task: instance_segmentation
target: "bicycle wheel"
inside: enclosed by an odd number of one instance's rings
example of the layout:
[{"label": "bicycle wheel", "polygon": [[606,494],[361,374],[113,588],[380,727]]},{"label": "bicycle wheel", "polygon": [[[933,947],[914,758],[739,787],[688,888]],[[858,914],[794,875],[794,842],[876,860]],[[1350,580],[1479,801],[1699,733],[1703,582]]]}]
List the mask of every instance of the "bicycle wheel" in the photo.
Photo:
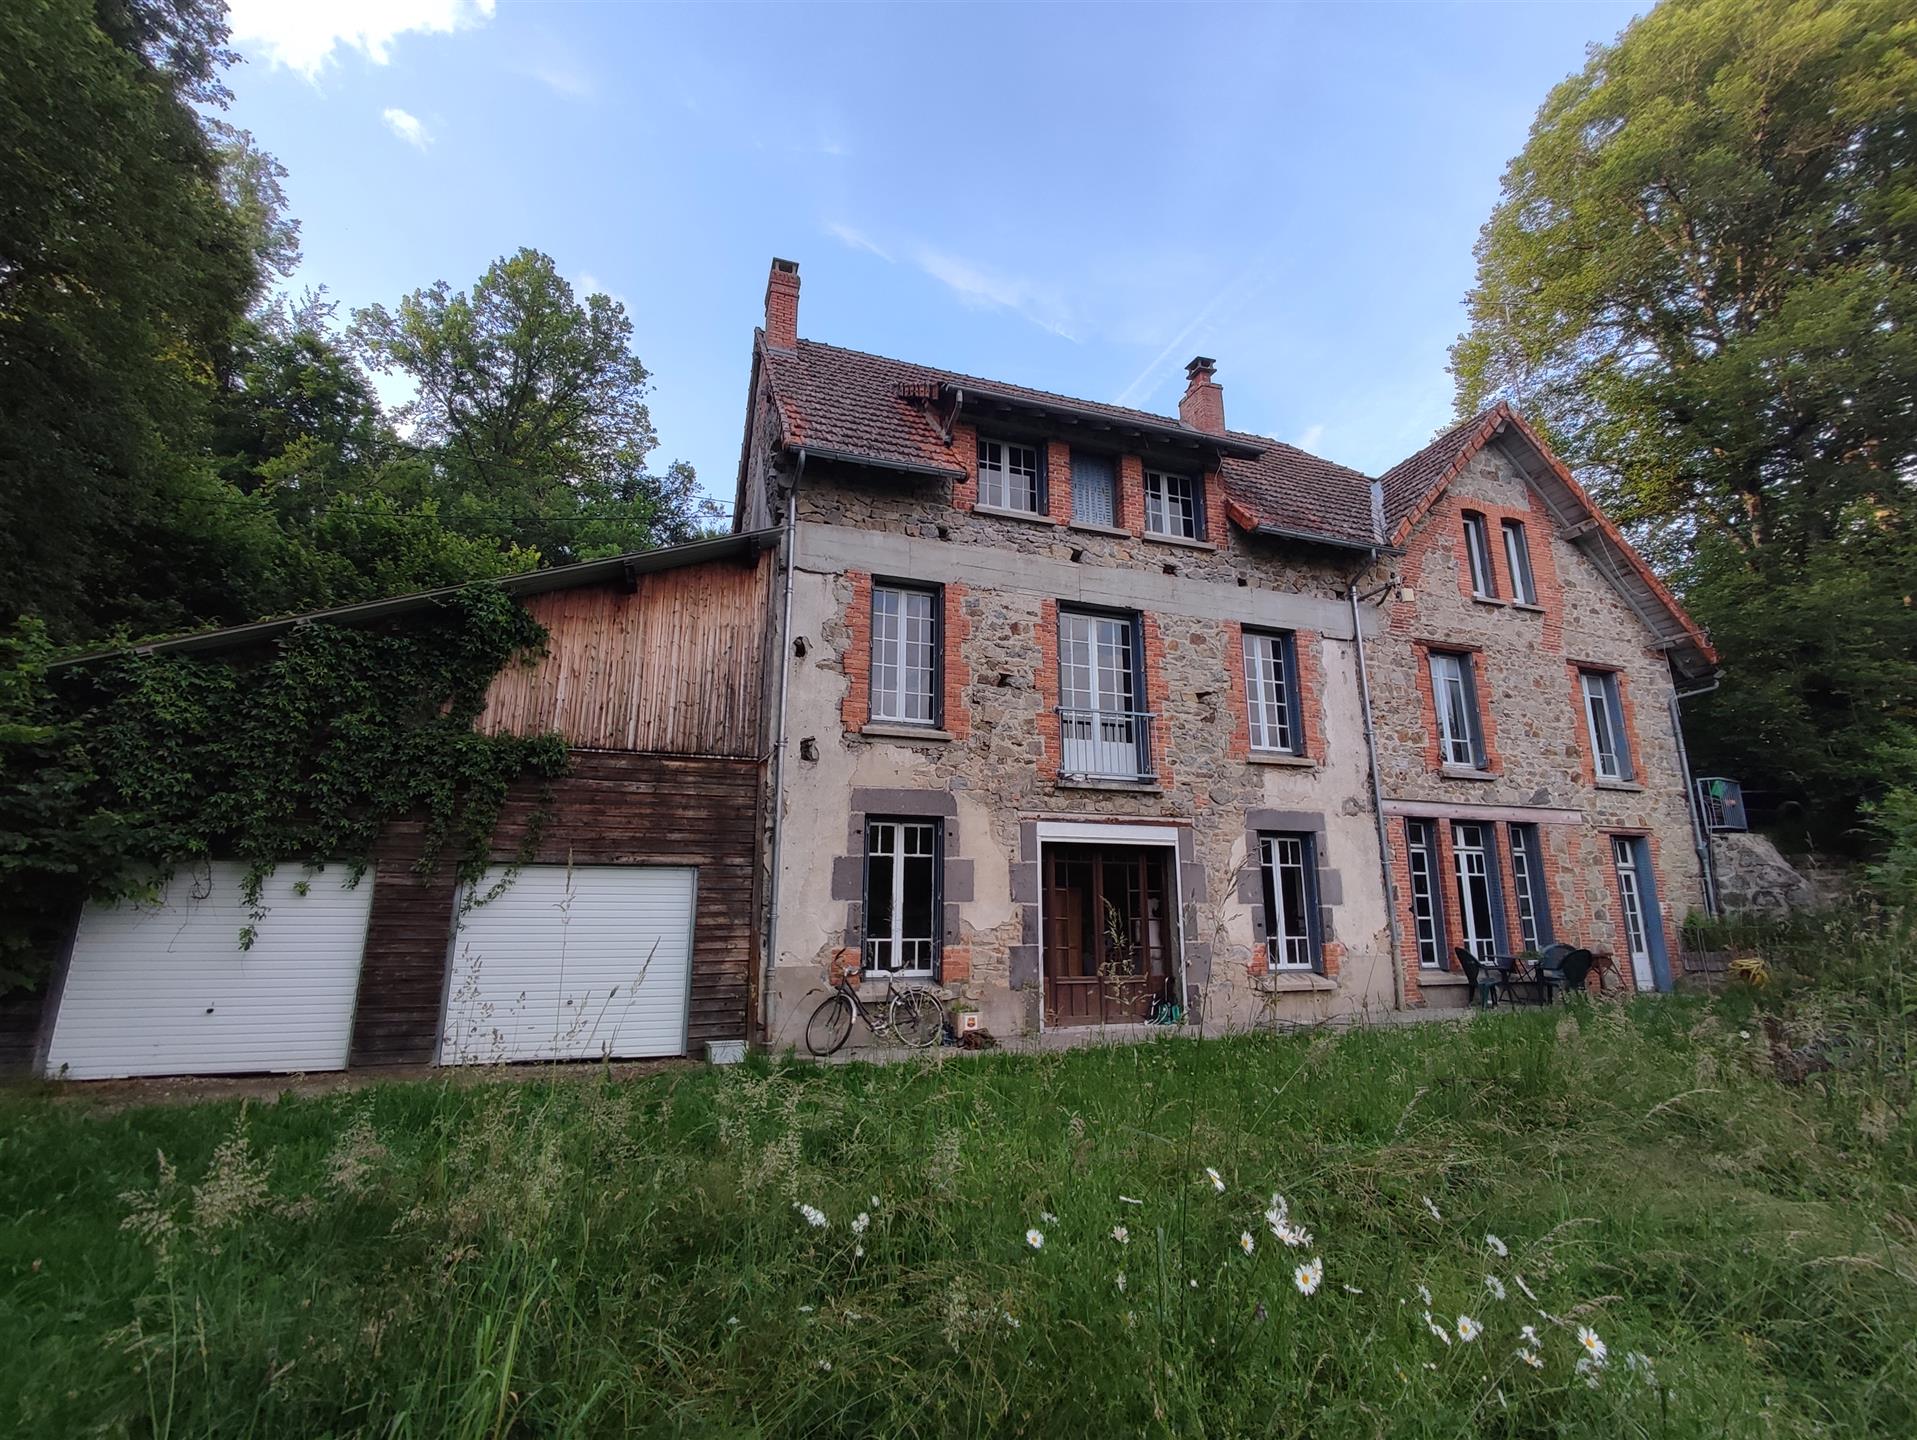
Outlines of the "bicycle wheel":
[{"label": "bicycle wheel", "polygon": [[898,992],[893,996],[889,1008],[891,1027],[901,1043],[912,1048],[928,1048],[938,1043],[943,1029],[943,1009],[938,997],[928,990],[914,988]]},{"label": "bicycle wheel", "polygon": [[815,1010],[807,1023],[805,1037],[808,1050],[813,1056],[823,1058],[836,1052],[851,1034],[854,1018],[854,1007],[850,998],[842,993],[835,992],[824,1000]]}]

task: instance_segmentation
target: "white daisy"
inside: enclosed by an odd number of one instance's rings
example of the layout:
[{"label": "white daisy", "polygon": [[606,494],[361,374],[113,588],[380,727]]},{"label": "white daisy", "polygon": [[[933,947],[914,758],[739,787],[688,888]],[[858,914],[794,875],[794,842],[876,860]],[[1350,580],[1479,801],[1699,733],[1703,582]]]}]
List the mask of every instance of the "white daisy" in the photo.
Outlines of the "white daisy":
[{"label": "white daisy", "polygon": [[1452,1343],[1450,1332],[1443,1326],[1436,1323],[1430,1311],[1425,1311],[1423,1317],[1429,1331],[1448,1347]]},{"label": "white daisy", "polygon": [[1042,1232],[1034,1227],[1026,1231],[1025,1238],[1027,1245],[1034,1250],[1042,1249],[1044,1242],[1044,1236]]},{"label": "white daisy", "polygon": [[855,1245],[853,1255],[854,1259],[860,1259],[864,1257],[865,1251],[863,1245]]},{"label": "white daisy", "polygon": [[1041,1211],[1041,1218],[1045,1223],[1055,1225],[1059,1223],[1056,1215],[1048,1211]]},{"label": "white daisy", "polygon": [[851,1225],[852,1232],[856,1235],[862,1235],[870,1225],[870,1215],[866,1212],[862,1212],[855,1217]]},{"label": "white daisy", "polygon": [[1433,1303],[1433,1298],[1431,1293],[1427,1286],[1420,1282],[1417,1287],[1418,1293],[1427,1310]]},{"label": "white daisy", "polygon": [[1295,1267],[1294,1274],[1294,1284],[1301,1294],[1309,1296],[1315,1293],[1323,1278],[1323,1262],[1321,1258],[1315,1258],[1309,1262]]},{"label": "white daisy", "polygon": [[1435,1203],[1427,1196],[1421,1196],[1422,1202],[1434,1220],[1442,1221],[1442,1215]]},{"label": "white daisy", "polygon": [[1604,1366],[1608,1356],[1608,1348],[1592,1328],[1580,1325],[1577,1332],[1577,1340],[1587,1357],[1597,1366]]},{"label": "white daisy", "polygon": [[1020,1328],[1020,1321],[1009,1312],[1002,1312],[1004,1321],[1010,1328],[1015,1330]]},{"label": "white daisy", "polygon": [[1457,1317],[1456,1326],[1458,1338],[1467,1343],[1473,1342],[1482,1334],[1482,1327],[1474,1318],[1462,1314]]},{"label": "white daisy", "polygon": [[1530,1368],[1537,1369],[1543,1369],[1543,1361],[1535,1350],[1521,1347],[1515,1351],[1517,1357]]},{"label": "white daisy", "polygon": [[1248,1256],[1254,1254],[1255,1243],[1250,1233],[1246,1231],[1241,1233],[1239,1244],[1242,1251]]},{"label": "white daisy", "polygon": [[1485,1287],[1496,1300],[1502,1301],[1506,1299],[1507,1293],[1505,1286],[1497,1275],[1488,1273],[1485,1277]]},{"label": "white daisy", "polygon": [[798,1211],[810,1226],[821,1229],[826,1228],[829,1222],[825,1214],[815,1206],[802,1202],[795,1202],[794,1208]]},{"label": "white daisy", "polygon": [[1126,1290],[1127,1280],[1124,1272],[1118,1272],[1115,1278],[1115,1282],[1117,1290],[1122,1293]]},{"label": "white daisy", "polygon": [[1129,1232],[1127,1227],[1123,1225],[1115,1225],[1110,1234],[1117,1243],[1124,1245],[1129,1243]]},{"label": "white daisy", "polygon": [[833,1367],[831,1359],[821,1359],[818,1363],[820,1371],[830,1372]]},{"label": "white daisy", "polygon": [[1527,1324],[1521,1327],[1520,1334],[1523,1341],[1527,1346],[1534,1349],[1539,1348],[1541,1343],[1534,1326]]},{"label": "white daisy", "polygon": [[1488,1248],[1499,1258],[1507,1258],[1509,1253],[1507,1245],[1497,1235],[1486,1233],[1485,1242]]},{"label": "white daisy", "polygon": [[869,1204],[871,1208],[875,1210],[880,1207],[880,1197],[876,1194],[869,1195]]},{"label": "white daisy", "polygon": [[1346,1293],[1357,1295],[1361,1295],[1365,1293],[1361,1288],[1344,1282],[1341,1287]]},{"label": "white daisy", "polygon": [[1222,1193],[1227,1189],[1218,1169],[1207,1166],[1204,1171],[1216,1193]]}]

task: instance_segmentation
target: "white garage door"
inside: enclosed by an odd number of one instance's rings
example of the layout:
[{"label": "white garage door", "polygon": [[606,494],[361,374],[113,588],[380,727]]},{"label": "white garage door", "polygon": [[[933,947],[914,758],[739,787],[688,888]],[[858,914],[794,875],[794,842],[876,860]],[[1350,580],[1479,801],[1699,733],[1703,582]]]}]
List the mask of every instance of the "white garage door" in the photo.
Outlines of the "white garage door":
[{"label": "white garage door", "polygon": [[174,875],[160,904],[89,905],[82,914],[60,999],[48,1056],[47,1073],[76,1079],[139,1075],[317,1071],[344,1068],[373,888],[370,875],[350,890],[341,886],[342,868],[313,873],[296,864],[283,867],[266,880],[261,900],[267,910],[250,949],[240,949],[241,931],[254,920],[240,893],[245,866],[222,862]]},{"label": "white garage door", "polygon": [[[683,1054],[686,1044],[695,870],[677,868],[528,866],[521,868],[502,894],[464,913],[455,936],[440,1059],[444,1063],[501,1063],[532,1059],[635,1058]],[[508,872],[497,866],[480,880],[476,893],[486,895]]]}]

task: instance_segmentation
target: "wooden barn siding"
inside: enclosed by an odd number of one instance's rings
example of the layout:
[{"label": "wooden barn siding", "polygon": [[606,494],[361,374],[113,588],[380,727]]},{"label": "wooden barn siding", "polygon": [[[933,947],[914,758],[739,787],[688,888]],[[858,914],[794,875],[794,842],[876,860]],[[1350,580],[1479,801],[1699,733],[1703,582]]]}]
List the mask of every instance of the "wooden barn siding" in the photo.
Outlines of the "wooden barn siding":
[{"label": "wooden barn siding", "polygon": [[553,592],[526,598],[525,607],[550,632],[548,654],[531,664],[511,666],[495,679],[476,727],[484,733],[562,733],[571,745],[585,748],[680,754],[756,756],[762,752],[763,650],[773,558],[769,552],[749,561],[720,561],[639,576],[633,591],[614,585]]},{"label": "wooden barn siding", "polygon": [[[706,1040],[748,1036],[758,895],[754,845],[762,768],[756,760],[579,750],[572,755],[572,773],[554,783],[546,823],[534,858],[540,863],[692,865],[698,868],[689,1032],[690,1052],[699,1055]],[[414,872],[422,833],[417,822],[389,826],[380,848],[349,1063],[353,1066],[431,1062],[435,1054],[454,927],[455,885],[445,868],[425,879]],[[514,860],[541,801],[541,786],[531,781],[516,787],[506,803],[494,841],[495,860]]]}]

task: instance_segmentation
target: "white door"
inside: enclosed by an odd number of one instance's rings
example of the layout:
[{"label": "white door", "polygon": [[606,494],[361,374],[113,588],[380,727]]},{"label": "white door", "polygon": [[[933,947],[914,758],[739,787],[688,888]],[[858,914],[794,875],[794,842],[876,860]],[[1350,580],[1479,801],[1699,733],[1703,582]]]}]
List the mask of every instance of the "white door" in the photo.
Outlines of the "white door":
[{"label": "white door", "polygon": [[[455,935],[440,1055],[441,1063],[496,1063],[540,1059],[636,1058],[682,1054],[686,1047],[695,870],[665,867],[528,865],[520,868],[497,897],[465,910]],[[480,879],[475,893],[485,897],[510,871],[496,866]]]},{"label": "white door", "polygon": [[242,931],[256,921],[241,895],[244,865],[218,862],[174,875],[159,904],[88,905],[80,919],[50,1042],[47,1070],[53,1077],[98,1078],[144,1075],[319,1071],[344,1068],[374,885],[370,874],[352,889],[342,887],[343,868],[314,873],[298,865],[284,866],[266,880],[261,899],[265,912],[251,948],[241,949]]},{"label": "white door", "polygon": [[1636,848],[1631,840],[1614,836],[1613,844],[1626,942],[1632,964],[1635,986],[1641,992],[1655,989],[1655,979],[1649,944],[1641,881],[1637,866]]}]

